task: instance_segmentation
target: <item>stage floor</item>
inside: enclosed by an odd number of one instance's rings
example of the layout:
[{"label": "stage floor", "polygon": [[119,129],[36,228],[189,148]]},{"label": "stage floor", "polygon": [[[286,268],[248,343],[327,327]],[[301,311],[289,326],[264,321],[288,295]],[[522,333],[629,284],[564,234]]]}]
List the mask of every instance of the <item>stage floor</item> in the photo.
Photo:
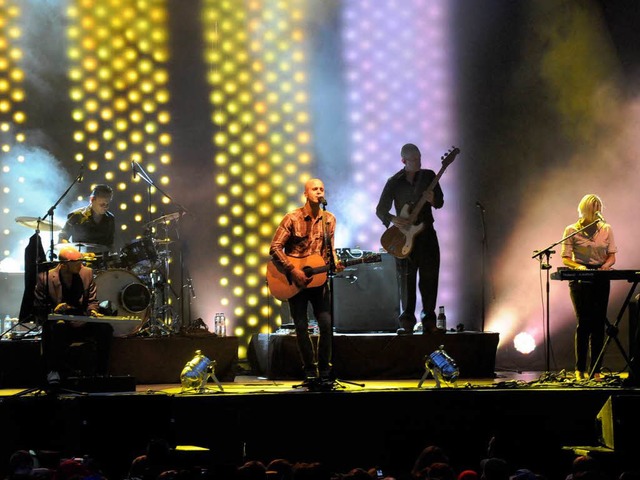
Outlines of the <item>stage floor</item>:
[{"label": "stage floor", "polygon": [[298,461],[324,461],[336,472],[345,472],[352,468],[379,465],[403,479],[419,452],[427,444],[437,444],[448,450],[457,470],[478,467],[492,438],[498,455],[508,459],[514,468],[528,467],[552,480],[565,478],[575,452],[602,452],[604,431],[596,420],[608,401],[616,400],[607,425],[616,436],[616,451],[605,448],[606,460],[620,468],[627,464],[629,451],[637,446],[636,433],[640,425],[636,413],[640,405],[640,388],[625,386],[626,373],[609,374],[601,381],[574,382],[573,374],[536,372],[498,372],[490,378],[462,379],[454,385],[442,382],[439,389],[431,376],[423,379],[338,381],[330,391],[307,390],[296,380],[276,380],[238,374],[233,381],[219,382],[210,379],[202,392],[183,391],[180,384],[138,384],[128,391],[74,393],[10,388],[0,390],[0,415],[3,419],[3,433],[0,437],[0,455],[6,459],[17,448],[53,450],[79,456],[86,454],[99,459],[113,478],[123,478],[131,458],[142,453],[148,440],[162,435],[173,445],[199,446],[207,452],[200,460],[212,468],[227,472],[248,459],[269,460],[282,457]]},{"label": "stage floor", "polygon": [[[463,378],[451,383],[441,378],[438,383],[431,374],[426,372],[424,377],[412,379],[384,380],[355,380],[337,379],[329,390],[333,392],[359,393],[376,392],[445,390],[455,391],[468,390],[480,390],[495,391],[516,389],[531,390],[546,389],[597,390],[620,389],[627,391],[637,390],[640,395],[640,387],[628,387],[622,385],[629,375],[625,372],[607,373],[600,380],[576,381],[571,372],[540,372],[499,371],[489,378]],[[83,395],[101,395],[105,396],[159,393],[170,395],[184,396],[217,394],[236,395],[306,392],[315,393],[319,390],[306,388],[300,380],[275,380],[256,375],[236,375],[233,381],[208,380],[204,390],[183,390],[180,383],[138,384],[123,392],[113,391],[77,391]],[[36,389],[31,393],[26,388],[0,388],[0,397],[13,396],[42,396],[52,392]],[[61,390],[57,396],[77,396],[76,392],[68,394]]]}]

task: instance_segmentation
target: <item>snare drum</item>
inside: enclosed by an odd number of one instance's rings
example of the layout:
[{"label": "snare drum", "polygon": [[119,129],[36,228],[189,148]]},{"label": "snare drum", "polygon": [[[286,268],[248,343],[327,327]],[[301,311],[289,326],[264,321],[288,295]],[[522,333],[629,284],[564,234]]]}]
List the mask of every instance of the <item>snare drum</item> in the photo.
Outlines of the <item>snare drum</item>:
[{"label": "snare drum", "polygon": [[147,237],[143,237],[132,242],[126,245],[121,249],[120,254],[121,263],[124,268],[130,268],[135,274],[140,275],[148,273],[154,269],[157,265],[158,255],[152,238]]},{"label": "snare drum", "polygon": [[118,269],[101,271],[97,273],[94,280],[97,288],[97,295],[98,299],[101,304],[105,301],[109,301],[110,316],[129,316],[139,317],[145,319],[148,313],[151,297],[149,290],[138,277],[126,270]]},{"label": "snare drum", "polygon": [[104,252],[105,253],[91,254],[83,254],[84,263],[95,271],[102,271],[110,269],[120,268],[120,255],[116,253],[112,253]]}]

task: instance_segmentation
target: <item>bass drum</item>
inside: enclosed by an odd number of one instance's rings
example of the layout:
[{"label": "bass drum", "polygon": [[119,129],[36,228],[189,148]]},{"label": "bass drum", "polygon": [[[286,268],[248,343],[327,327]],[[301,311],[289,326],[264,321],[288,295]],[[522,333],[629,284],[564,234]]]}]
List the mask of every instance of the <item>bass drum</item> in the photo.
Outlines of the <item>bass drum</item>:
[{"label": "bass drum", "polygon": [[138,277],[126,270],[120,269],[112,269],[99,272],[95,277],[95,281],[97,289],[97,296],[101,307],[105,314],[110,316],[133,317],[138,317],[144,320],[147,316],[151,298],[149,290]]}]

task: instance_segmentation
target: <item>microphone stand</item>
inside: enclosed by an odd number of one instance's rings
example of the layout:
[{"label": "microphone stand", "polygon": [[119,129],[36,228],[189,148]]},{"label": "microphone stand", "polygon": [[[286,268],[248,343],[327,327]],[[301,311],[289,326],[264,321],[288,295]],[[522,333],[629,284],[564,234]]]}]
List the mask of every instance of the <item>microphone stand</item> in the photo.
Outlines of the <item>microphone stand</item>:
[{"label": "microphone stand", "polygon": [[[177,235],[179,243],[179,254],[180,280],[181,290],[178,296],[168,282],[168,278],[165,278],[165,282],[171,290],[178,298],[180,309],[180,315],[178,321],[172,321],[172,326],[177,323],[182,324],[184,309],[184,290],[188,287],[192,291],[191,278],[187,284],[185,280],[185,271],[182,247],[180,236],[180,226],[181,218],[184,214],[191,213],[188,209],[173,200],[173,198],[156,185],[153,180],[139,163],[134,162],[132,166],[133,173],[138,175],[148,184],[149,204],[148,212],[149,214],[149,222],[151,222],[151,206],[150,201],[151,187],[153,187],[164,196],[172,203],[178,207],[179,211]],[[190,307],[189,314],[190,316]]]},{"label": "microphone stand", "polygon": [[[36,231],[36,236],[39,236],[39,224],[50,215],[50,253],[49,251],[50,264],[52,264],[55,256],[54,251],[53,235],[54,229],[54,211],[62,200],[63,200],[74,185],[82,182],[84,166],[81,166],[80,171],[73,181],[66,190],[53,205],[48,210],[44,217],[38,219]],[[87,393],[59,387],[53,387],[49,386],[49,388],[43,388],[37,387],[24,390],[13,395],[18,397],[33,394],[39,395],[42,392],[49,394],[66,393],[82,395],[87,395]],[[45,280],[44,284],[46,308],[47,317],[51,311],[51,301],[49,293],[49,265],[44,261],[45,269]],[[36,255],[36,282],[38,281],[39,267],[41,263],[37,261],[38,255]],[[45,325],[42,325],[42,336],[41,343],[45,342]],[[38,243],[36,237],[36,248],[38,251]],[[47,318],[43,318],[45,323]]]},{"label": "microphone stand", "polygon": [[[552,248],[581,232],[600,221],[599,219],[594,220],[594,221],[570,234],[542,250],[534,250],[532,259],[538,258],[541,270],[546,270],[546,318],[545,341],[545,364],[546,372],[550,372],[550,353],[551,349],[550,328],[550,269],[552,268],[550,264],[550,255],[556,253]],[[543,261],[543,255],[545,258]]]},{"label": "microphone stand", "polygon": [[482,240],[481,244],[482,248],[481,257],[481,332],[485,332],[486,306],[485,299],[486,269],[485,269],[487,246],[487,239],[485,217],[484,215],[485,209],[478,200],[476,204],[480,211],[482,227]]},{"label": "microphone stand", "polygon": [[[39,223],[41,222],[49,216],[50,218],[50,238],[49,259],[49,263],[52,264],[56,256],[54,252],[54,211],[76,183],[81,183],[83,176],[84,166],[81,166],[78,174],[62,195],[58,199],[48,210],[46,214],[42,218],[38,220],[38,227],[35,234],[39,234]],[[45,291],[47,292],[46,299],[46,308],[47,314],[50,313],[51,307],[48,293],[49,289],[49,274],[48,276],[49,265],[45,265]],[[40,263],[37,259],[36,262],[36,283],[38,278]],[[36,251],[38,247],[36,238]],[[36,260],[38,257],[36,253]]]},{"label": "microphone stand", "polygon": [[[336,268],[334,254],[333,256],[334,251],[330,236],[327,230],[327,223],[325,222],[326,206],[326,200],[321,203],[323,213],[322,217],[323,232],[329,265],[328,274],[328,285],[330,296],[330,307],[331,323],[330,327],[331,357],[332,358],[335,350],[334,337],[334,278],[336,275]],[[344,383],[362,387],[366,386],[364,384],[338,379],[337,377],[333,380],[329,389],[332,390],[336,388],[344,388],[343,382]],[[321,385],[322,389],[326,389]]]},{"label": "microphone stand", "polygon": [[46,219],[48,215],[50,218],[50,245],[49,260],[52,262],[55,256],[54,251],[53,233],[54,231],[54,211],[62,200],[64,199],[71,189],[76,183],[81,183],[82,180],[84,167],[81,165],[80,171],[73,181],[66,190],[54,204],[54,205],[50,207],[45,215],[40,219],[42,220]]}]

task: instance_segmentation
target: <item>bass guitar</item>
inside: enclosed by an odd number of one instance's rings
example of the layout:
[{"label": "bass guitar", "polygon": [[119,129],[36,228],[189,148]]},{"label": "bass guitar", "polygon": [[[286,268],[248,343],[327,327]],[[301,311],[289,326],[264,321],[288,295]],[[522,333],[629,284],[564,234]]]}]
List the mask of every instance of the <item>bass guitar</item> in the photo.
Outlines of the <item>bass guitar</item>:
[{"label": "bass guitar", "polygon": [[[289,260],[298,268],[304,271],[307,277],[311,277],[311,282],[304,287],[299,287],[294,283],[289,274],[282,269],[281,265],[277,264],[271,259],[267,265],[266,274],[267,283],[270,293],[277,299],[283,301],[290,298],[299,292],[303,288],[317,287],[323,285],[327,278],[327,274],[329,267],[322,256],[317,254],[313,254],[306,257],[289,257]],[[342,261],[341,262],[345,267],[357,264],[381,262],[382,258],[381,254],[370,253],[358,258]]]},{"label": "bass guitar", "polygon": [[428,187],[422,194],[419,200],[413,207],[409,204],[404,205],[399,215],[400,217],[408,219],[411,223],[406,227],[401,228],[395,225],[393,225],[386,230],[381,237],[381,244],[385,250],[395,257],[401,259],[406,258],[410,254],[413,247],[414,237],[424,229],[424,223],[415,224],[416,220],[422,209],[427,202],[427,198],[434,189],[446,169],[454,160],[461,150],[456,147],[452,147],[446,154],[442,156],[442,167]]}]

